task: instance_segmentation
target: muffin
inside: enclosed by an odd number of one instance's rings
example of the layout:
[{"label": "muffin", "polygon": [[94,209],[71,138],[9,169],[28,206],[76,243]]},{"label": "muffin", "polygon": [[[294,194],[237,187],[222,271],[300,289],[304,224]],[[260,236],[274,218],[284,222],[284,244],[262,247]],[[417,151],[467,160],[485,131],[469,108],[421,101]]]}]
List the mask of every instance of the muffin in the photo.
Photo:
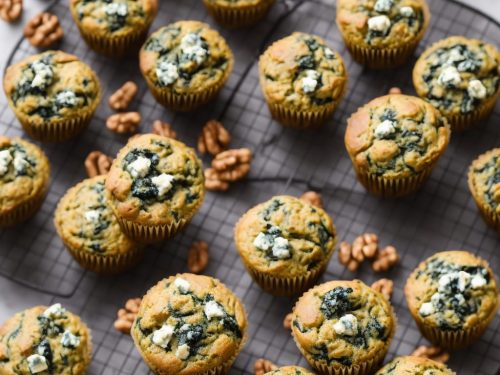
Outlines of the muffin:
[{"label": "muffin", "polygon": [[24,221],[33,216],[43,203],[49,185],[50,167],[48,159],[40,148],[28,142],[18,138],[11,139],[4,136],[0,136],[0,227],[5,227],[14,225]]},{"label": "muffin", "polygon": [[345,135],[345,144],[358,178],[367,190],[378,196],[387,197],[396,197],[410,194],[418,190],[431,174],[433,168],[449,143],[450,135],[450,130],[446,120],[433,106],[419,98],[398,94],[393,94],[374,99],[359,109],[349,118]]},{"label": "muffin", "polygon": [[113,162],[109,173],[106,178],[107,202],[115,215],[122,229],[128,237],[141,242],[155,242],[163,240],[172,236],[181,230],[190,220],[202,204],[204,197],[204,179],[201,161],[197,157],[193,149],[189,148],[182,143],[173,139],[153,134],[149,134],[136,137],[128,142],[126,146],[120,150],[117,157]]},{"label": "muffin", "polygon": [[492,271],[486,261],[466,251],[447,251],[437,253],[420,264],[408,278],[405,288],[406,299],[411,313],[423,335],[435,345],[448,349],[455,349],[465,347],[478,339],[493,319],[496,313],[498,302],[496,281]]},{"label": "muffin", "polygon": [[454,375],[455,373],[442,364],[427,358],[412,356],[401,356],[390,362],[377,372],[375,375],[411,375],[409,374],[418,375]]},{"label": "muffin", "polygon": [[276,196],[267,201],[252,208],[241,217],[235,228],[235,243],[243,263],[254,280],[267,292],[277,295],[291,295],[305,291],[312,286],[325,269],[334,251],[336,240],[335,228],[331,219],[325,211],[297,198],[289,196]]},{"label": "muffin", "polygon": [[231,50],[221,35],[206,24],[196,21],[180,21],[159,29],[150,36],[140,51],[140,68],[151,92],[159,103],[171,109],[179,111],[191,111],[213,99],[221,89],[227,80],[233,68],[234,60]]},{"label": "muffin", "polygon": [[137,52],[147,36],[148,31],[158,12],[158,0],[70,0],[70,7],[71,13],[82,36],[90,48],[99,53],[113,57],[120,57]]},{"label": "muffin", "polygon": [[260,85],[273,117],[283,125],[299,128],[307,128],[316,127],[324,123],[331,116],[341,100],[347,88],[347,73],[341,56],[327,46],[324,40],[317,36],[303,33],[296,32],[272,44],[260,57],[259,66]]},{"label": "muffin", "polygon": [[268,12],[275,2],[275,0],[203,0],[203,1],[209,12],[219,24],[231,28],[248,27],[260,21]]},{"label": "muffin", "polygon": [[266,373],[266,375],[315,375],[312,372],[302,367],[298,366],[284,366]]},{"label": "muffin", "polygon": [[373,69],[382,69],[393,68],[401,65],[411,56],[423,37],[429,24],[430,16],[428,6],[425,0],[378,0],[374,1],[356,0],[337,0],[336,22],[347,48],[354,59],[359,63]]},{"label": "muffin", "polygon": [[101,91],[98,79],[94,72],[84,63],[75,56],[59,51],[48,51],[41,54],[33,55],[7,68],[4,80],[4,90],[10,106],[26,132],[32,137],[41,141],[63,141],[75,136],[86,128],[101,99]]},{"label": "muffin", "polygon": [[79,375],[85,374],[91,359],[91,339],[89,330],[79,317],[66,310],[58,303],[49,307],[43,306],[37,306],[18,313],[5,322],[0,328],[0,373],[26,375],[38,374]]},{"label": "muffin", "polygon": [[72,255],[81,266],[92,271],[103,273],[118,273],[127,269],[136,264],[142,259],[143,252],[141,247],[124,235],[112,211],[108,205],[105,192],[105,176],[98,176],[93,178],[86,179],[70,189],[66,193],[60,201],[55,212],[54,222],[57,232]]},{"label": "muffin", "polygon": [[481,155],[474,161],[469,169],[468,178],[468,183],[470,191],[485,221],[498,231],[500,231],[500,148],[496,148]]},{"label": "muffin", "polygon": [[225,374],[246,342],[247,321],[244,307],[238,298],[222,283],[212,277],[190,274],[181,274],[164,279],[150,289],[143,298],[131,330],[131,335],[138,350],[153,373],[164,375],[211,375]]},{"label": "muffin", "polygon": [[385,356],[392,340],[396,327],[396,321],[392,308],[386,299],[379,293],[358,280],[352,281],[332,281],[316,286],[308,291],[297,301],[292,314],[292,335],[299,349],[311,366],[322,374],[334,375],[341,374],[363,375],[373,373]]},{"label": "muffin", "polygon": [[425,51],[418,60],[413,71],[413,81],[417,94],[428,101],[440,111],[448,120],[453,130],[463,130],[477,124],[491,113],[500,94],[500,55],[495,46],[476,39],[470,39],[460,36],[453,36],[437,42]]}]

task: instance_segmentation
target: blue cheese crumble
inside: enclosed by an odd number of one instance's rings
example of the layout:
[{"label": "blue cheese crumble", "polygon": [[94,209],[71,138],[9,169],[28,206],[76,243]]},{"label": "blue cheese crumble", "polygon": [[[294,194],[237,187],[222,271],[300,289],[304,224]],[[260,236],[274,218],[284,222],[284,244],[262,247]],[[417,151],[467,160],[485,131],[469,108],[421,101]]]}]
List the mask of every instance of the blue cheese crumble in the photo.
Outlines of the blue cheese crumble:
[{"label": "blue cheese crumble", "polygon": [[346,314],[339,319],[334,325],[333,327],[336,333],[340,335],[349,336],[355,336],[358,332],[358,321],[356,317],[352,314]]},{"label": "blue cheese crumble", "polygon": [[170,191],[173,186],[172,182],[174,181],[174,176],[173,176],[169,174],[162,173],[161,175],[155,176],[151,178],[152,183],[155,185],[158,191],[158,197],[162,198],[163,197]]},{"label": "blue cheese crumble", "polygon": [[60,303],[57,303],[52,305],[45,310],[42,315],[45,317],[50,319],[59,318],[63,317],[67,310],[63,308]]},{"label": "blue cheese crumble", "polygon": [[63,334],[60,341],[62,346],[67,348],[71,348],[73,349],[79,346],[80,342],[80,338],[70,332],[66,330]]},{"label": "blue cheese crumble", "polygon": [[181,293],[184,294],[188,293],[190,290],[190,283],[186,280],[182,278],[176,278],[174,282],[174,284]]},{"label": "blue cheese crumble", "polygon": [[174,83],[179,77],[179,70],[177,65],[167,60],[166,57],[162,57],[159,61],[156,68],[156,73],[158,80],[161,85],[168,86]]},{"label": "blue cheese crumble", "polygon": [[34,76],[31,82],[31,86],[35,88],[44,89],[48,87],[52,83],[54,75],[52,67],[48,64],[40,60],[41,61],[36,61],[31,64],[31,68],[34,74]]},{"label": "blue cheese crumble", "polygon": [[394,1],[392,0],[377,0],[374,6],[375,11],[383,13],[386,13],[390,11],[394,4]]},{"label": "blue cheese crumble", "polygon": [[391,25],[391,22],[389,18],[385,15],[378,15],[380,16],[375,16],[368,19],[368,29],[374,31],[379,32],[385,35],[389,29]]},{"label": "blue cheese crumble", "polygon": [[199,65],[205,61],[208,56],[208,50],[204,46],[206,45],[198,33],[187,33],[182,39],[180,45],[181,52],[185,55],[186,59],[196,62]]},{"label": "blue cheese crumble", "polygon": [[0,176],[1,176],[5,175],[8,171],[9,170],[9,166],[13,159],[9,149],[4,150],[0,151]]},{"label": "blue cheese crumble", "polygon": [[167,348],[169,343],[173,336],[175,327],[171,326],[172,325],[165,324],[159,329],[153,332],[152,338],[151,339],[154,344],[163,348]]},{"label": "blue cheese crumble", "polygon": [[205,306],[204,308],[204,312],[208,320],[210,320],[213,318],[220,318],[224,317],[225,313],[221,306],[216,302],[214,301],[208,301]]},{"label": "blue cheese crumble", "polygon": [[438,78],[438,82],[441,86],[446,87],[456,87],[460,84],[461,80],[462,82],[460,74],[458,70],[455,66],[449,65],[448,65],[444,67],[443,68]]},{"label": "blue cheese crumble", "polygon": [[145,177],[148,173],[151,165],[151,161],[150,159],[145,157],[139,156],[132,162],[127,166],[127,169],[130,174],[133,178],[141,178]]},{"label": "blue cheese crumble", "polygon": [[394,122],[390,120],[385,120],[379,124],[375,129],[374,134],[376,138],[381,139],[387,138],[396,132],[395,122]]},{"label": "blue cheese crumble", "polygon": [[291,256],[290,249],[289,241],[285,238],[281,236],[281,229],[275,226],[271,226],[267,233],[260,232],[254,240],[253,245],[258,249],[266,252],[270,250],[273,257],[277,259],[286,259]]},{"label": "blue cheese crumble", "polygon": [[301,83],[303,92],[307,94],[307,93],[311,93],[313,92],[317,89],[318,85],[318,81],[319,81],[321,77],[320,73],[314,70],[310,69],[305,71],[305,75],[302,79]]},{"label": "blue cheese crumble", "polygon": [[29,369],[32,374],[44,372],[44,371],[48,370],[48,366],[46,358],[42,355],[36,354],[32,354],[34,355],[30,355],[27,359]]}]

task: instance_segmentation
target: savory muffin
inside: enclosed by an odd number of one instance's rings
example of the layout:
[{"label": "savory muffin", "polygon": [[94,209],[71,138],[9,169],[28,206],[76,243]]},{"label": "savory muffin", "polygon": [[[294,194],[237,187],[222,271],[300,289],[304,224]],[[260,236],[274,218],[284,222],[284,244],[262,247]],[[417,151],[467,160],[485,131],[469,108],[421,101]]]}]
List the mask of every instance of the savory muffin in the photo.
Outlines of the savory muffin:
[{"label": "savory muffin", "polygon": [[202,204],[204,197],[204,180],[202,164],[193,150],[182,143],[167,137],[151,134],[136,137],[130,140],[126,146],[122,148],[113,162],[109,173],[106,178],[107,201],[125,234],[131,238],[143,242],[156,242],[172,236],[183,228],[190,220]]},{"label": "savory muffin", "polygon": [[159,29],[150,36],[142,48],[140,54],[140,65],[141,71],[153,95],[159,103],[174,110],[183,111],[190,111],[212,100],[221,89],[231,73],[234,62],[233,55],[228,45],[221,35],[206,24],[198,21],[179,21]]},{"label": "savory muffin", "polygon": [[413,82],[418,95],[427,100],[441,112],[449,121],[453,130],[463,130],[478,123],[492,111],[500,94],[500,54],[494,45],[486,43],[480,40],[470,39],[460,36],[454,36],[439,41],[426,50],[417,61],[413,71]]},{"label": "savory muffin", "polygon": [[65,309],[58,303],[49,307],[37,306],[18,313],[5,322],[0,328],[0,374],[17,374],[22,375],[45,374],[70,375],[84,375],[91,360],[91,339],[89,330],[79,317]]},{"label": "savory muffin", "polygon": [[494,228],[500,232],[500,148],[496,148],[481,155],[473,161],[469,169],[468,178],[468,183],[470,191],[484,219]]},{"label": "savory muffin", "polygon": [[83,267],[96,272],[105,273],[118,273],[133,266],[142,258],[143,252],[140,246],[124,235],[111,209],[108,205],[105,192],[105,176],[99,176],[92,178],[86,179],[70,189],[61,199],[56,210],[54,220],[57,232],[68,249],[77,262]]},{"label": "savory muffin", "polygon": [[345,144],[359,180],[370,192],[383,197],[394,197],[406,195],[415,192],[426,181],[437,161],[447,147],[450,137],[450,130],[446,120],[433,106],[419,98],[398,94],[393,94],[374,99],[359,109],[349,118],[345,135]]},{"label": "savory muffin", "polygon": [[320,125],[330,118],[338,105],[347,87],[347,73],[341,56],[326,45],[325,41],[318,36],[296,32],[272,44],[261,56],[259,62],[259,70],[260,82],[263,93],[273,117],[283,125],[301,128],[308,128]]},{"label": "savory muffin", "polygon": [[97,52],[113,57],[119,57],[136,53],[146,38],[148,31],[158,12],[158,0],[70,0],[70,10],[83,38],[89,46]]},{"label": "savory muffin", "polygon": [[4,79],[4,88],[9,104],[26,132],[33,138],[43,141],[59,141],[66,140],[76,135],[86,127],[99,103],[101,96],[100,84],[95,73],[75,56],[59,51],[48,51],[41,54],[31,56],[9,67],[6,72]]},{"label": "savory muffin", "polygon": [[289,196],[276,196],[267,201],[252,208],[241,217],[235,228],[235,243],[242,260],[253,279],[265,290],[273,294],[282,295],[290,295],[302,292],[312,286],[325,269],[333,253],[336,240],[336,233],[331,219],[324,210],[297,198]]},{"label": "savory muffin", "polygon": [[408,278],[405,288],[405,293],[409,309],[423,335],[434,344],[444,348],[453,349],[465,347],[479,338],[495,316],[498,304],[497,287],[494,275],[486,261],[466,251],[448,251],[437,253],[420,264]]},{"label": "savory muffin", "polygon": [[298,366],[284,366],[266,373],[265,375],[315,375],[312,372],[302,367]]},{"label": "savory muffin", "polygon": [[443,364],[427,358],[412,356],[402,356],[394,359],[377,372],[375,375],[453,375],[456,374]]},{"label": "savory muffin", "polygon": [[45,197],[49,183],[50,169],[49,161],[41,149],[34,145],[28,142],[18,138],[11,139],[4,136],[0,136],[0,228],[17,224],[31,217],[40,207]]},{"label": "savory muffin", "polygon": [[227,287],[217,280],[207,276],[188,274],[181,274],[164,279],[149,290],[142,300],[138,313],[131,330],[131,335],[138,350],[149,367],[156,374],[171,375],[225,374],[246,342],[247,321],[244,308],[241,302]]},{"label": "savory muffin", "polygon": [[203,0],[203,1],[209,12],[217,22],[224,26],[231,28],[238,28],[251,26],[265,17],[269,10],[275,2],[275,0]]},{"label": "savory muffin", "polygon": [[316,286],[305,293],[297,302],[292,312],[292,334],[299,349],[311,366],[323,374],[345,374],[360,375],[371,374],[382,361],[389,347],[396,328],[396,321],[392,308],[388,302],[382,295],[358,280],[352,281],[332,281]]},{"label": "savory muffin", "polygon": [[359,63],[374,69],[391,68],[401,65],[411,56],[423,37],[428,26],[430,17],[428,6],[425,0],[378,0],[374,1],[356,0],[338,0],[336,21],[347,48],[355,60]]}]

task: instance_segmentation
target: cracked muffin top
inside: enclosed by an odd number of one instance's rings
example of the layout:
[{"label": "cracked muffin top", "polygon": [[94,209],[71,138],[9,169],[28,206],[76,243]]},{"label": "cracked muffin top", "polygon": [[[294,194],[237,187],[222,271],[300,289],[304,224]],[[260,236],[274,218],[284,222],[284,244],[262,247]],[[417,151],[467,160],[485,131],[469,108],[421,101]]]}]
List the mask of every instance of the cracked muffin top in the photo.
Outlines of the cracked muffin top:
[{"label": "cracked muffin top", "polygon": [[0,374],[11,374],[28,375],[39,374],[84,375],[90,362],[91,352],[91,340],[89,330],[79,317],[71,313],[57,303],[49,307],[37,306],[17,313],[0,327]]},{"label": "cracked muffin top", "polygon": [[180,142],[167,137],[151,134],[147,134],[136,137],[128,142],[126,146],[120,150],[106,178],[106,187],[108,194],[108,202],[115,213],[122,218],[147,225],[158,225],[174,223],[190,216],[201,204],[204,198],[204,179],[202,165],[194,150]]},{"label": "cracked muffin top", "polygon": [[412,356],[401,356],[394,359],[377,372],[375,375],[453,375],[456,374],[443,364],[427,358]]},{"label": "cracked muffin top", "polygon": [[123,254],[136,249],[138,245],[123,234],[112,211],[108,206],[105,191],[105,176],[97,176],[93,178],[86,179],[70,189],[66,193],[60,201],[56,209],[54,221],[58,233],[73,249],[77,249],[101,256]]},{"label": "cracked muffin top", "polygon": [[314,35],[297,32],[274,43],[261,55],[259,62],[260,80],[263,92],[268,102],[288,106],[294,109],[304,111],[314,111],[325,105],[338,102],[347,86],[347,73],[342,59],[339,54],[328,47],[323,39]]},{"label": "cracked muffin top", "polygon": [[409,308],[412,314],[427,326],[438,328],[444,331],[450,331],[467,330],[477,325],[481,322],[486,322],[495,314],[497,307],[497,288],[495,278],[487,262],[466,251],[448,251],[437,253],[420,264],[407,280],[405,292]]},{"label": "cracked muffin top", "polygon": [[293,311],[292,320],[292,331],[294,338],[303,354],[317,363],[328,366],[337,365],[349,366],[368,361],[386,351],[389,346],[395,331],[395,318],[391,306],[382,295],[358,280],[352,281],[331,281],[317,286],[309,290],[298,300]]},{"label": "cracked muffin top", "polygon": [[291,196],[277,196],[264,203],[255,206],[242,216],[235,228],[235,241],[239,252],[244,261],[260,272],[271,274],[275,277],[293,277],[303,275],[322,266],[329,259],[333,252],[336,240],[336,235],[332,220],[325,211],[299,199]]},{"label": "cracked muffin top", "polygon": [[337,24],[344,37],[359,46],[371,48],[397,48],[420,38],[425,31],[430,18],[428,7],[425,0],[337,0]]},{"label": "cracked muffin top", "polygon": [[445,115],[456,114],[466,114],[475,110],[483,103],[498,96],[500,92],[500,54],[494,46],[480,40],[470,39],[460,36],[454,36],[439,41],[426,50],[417,61],[413,71],[413,80],[415,88],[419,96],[427,100]]},{"label": "cracked muffin top", "polygon": [[148,27],[153,21],[157,13],[158,7],[157,0],[71,0],[70,7],[73,16],[79,26],[87,31],[91,31],[97,35],[115,37],[123,37],[143,30]]},{"label": "cracked muffin top", "polygon": [[371,101],[359,109],[349,118],[345,135],[345,142],[347,150],[356,168],[374,175],[392,178],[401,178],[418,174],[434,164],[447,147],[450,136],[450,131],[448,123],[432,105],[417,97],[396,94],[379,97]]},{"label": "cracked muffin top", "polygon": [[89,66],[82,62],[75,56],[59,51],[48,51],[41,54],[31,56],[9,67],[4,78],[4,87],[9,103],[17,115],[36,124],[41,124],[81,117],[85,111],[92,111],[100,101],[100,85],[96,75]]},{"label": "cracked muffin top", "polygon": [[244,308],[239,299],[225,286],[217,280],[207,276],[188,274],[180,274],[163,280],[149,290],[143,298],[136,318],[131,331],[135,344],[146,362],[151,368],[164,374],[176,374],[180,375],[197,374],[225,365],[234,359],[245,342],[247,323]]},{"label": "cracked muffin top", "polygon": [[30,199],[44,193],[47,187],[49,178],[50,168],[48,159],[40,148],[30,143],[19,138],[15,138],[11,139],[4,136],[0,136],[0,214],[6,214]]},{"label": "cracked muffin top", "polygon": [[474,198],[481,206],[487,206],[490,211],[500,214],[500,148],[496,148],[485,153],[474,160],[469,170],[468,183],[469,181],[469,187]]},{"label": "cracked muffin top", "polygon": [[216,86],[227,78],[232,70],[234,60],[231,50],[222,36],[206,24],[198,21],[179,21],[159,29],[150,36],[142,48],[140,54],[140,68],[149,85],[159,89],[165,89],[179,94],[200,92],[212,87]]}]

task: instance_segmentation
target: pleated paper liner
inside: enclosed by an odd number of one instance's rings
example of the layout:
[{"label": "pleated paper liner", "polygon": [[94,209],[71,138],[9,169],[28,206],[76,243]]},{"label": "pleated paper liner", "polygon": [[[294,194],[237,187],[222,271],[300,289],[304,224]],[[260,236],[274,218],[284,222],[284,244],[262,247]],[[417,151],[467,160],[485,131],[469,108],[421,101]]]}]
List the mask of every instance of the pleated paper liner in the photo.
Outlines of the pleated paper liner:
[{"label": "pleated paper liner", "polygon": [[117,274],[125,271],[137,265],[142,259],[144,255],[144,248],[140,246],[133,250],[126,253],[120,254],[101,255],[89,253],[87,250],[83,250],[75,249],[63,240],[68,250],[75,260],[85,269],[102,274]]},{"label": "pleated paper liner", "polygon": [[48,177],[45,183],[45,187],[37,194],[13,209],[6,213],[0,215],[0,228],[10,227],[21,223],[27,220],[33,216],[40,208],[44,201],[48,188]]},{"label": "pleated paper liner", "polygon": [[483,200],[478,197],[473,182],[473,168],[471,167],[468,173],[468,184],[473,198],[483,218],[486,222],[488,224],[497,231],[500,232],[500,215],[494,210]]},{"label": "pleated paper liner", "polygon": [[385,198],[393,198],[405,196],[413,193],[420,189],[427,180],[432,172],[434,165],[429,166],[419,174],[415,176],[400,178],[386,178],[367,173],[359,170],[354,163],[354,167],[359,181],[368,191],[377,196]]},{"label": "pleated paper liner", "polygon": [[340,99],[334,103],[333,102],[322,106],[321,110],[311,111],[300,111],[294,110],[280,104],[268,103],[269,109],[274,119],[284,126],[300,129],[310,129],[317,128],[324,124],[328,119],[332,117],[334,111]]},{"label": "pleated paper liner", "polygon": [[105,37],[85,30],[79,26],[79,30],[83,38],[89,47],[98,53],[109,57],[113,57],[117,58],[134,55],[138,52],[140,48],[145,41],[147,37],[149,29],[149,23],[145,28],[130,34],[118,37]]},{"label": "pleated paper liner", "polygon": [[183,219],[171,223],[160,225],[144,225],[121,218],[117,216],[116,217],[120,227],[127,237],[137,242],[147,244],[160,242],[171,238],[176,234],[183,230],[184,227],[189,223],[189,219]]},{"label": "pleated paper liner", "polygon": [[255,24],[266,16],[266,15],[275,2],[275,0],[263,0],[260,4],[247,6],[248,7],[234,7],[217,5],[208,0],[203,0],[204,3],[212,17],[221,25],[230,28],[241,28],[251,26]]}]

